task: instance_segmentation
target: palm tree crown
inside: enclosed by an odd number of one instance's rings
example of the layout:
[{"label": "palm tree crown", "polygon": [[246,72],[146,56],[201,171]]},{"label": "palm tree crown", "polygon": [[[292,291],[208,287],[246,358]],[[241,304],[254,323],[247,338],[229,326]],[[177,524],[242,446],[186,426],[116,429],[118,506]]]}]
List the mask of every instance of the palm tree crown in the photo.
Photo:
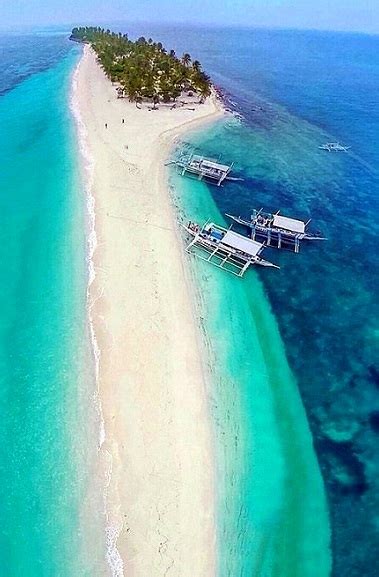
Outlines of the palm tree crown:
[{"label": "palm tree crown", "polygon": [[184,53],[182,57],[182,62],[185,66],[189,66],[190,62],[191,62],[191,58],[190,54],[186,53]]}]

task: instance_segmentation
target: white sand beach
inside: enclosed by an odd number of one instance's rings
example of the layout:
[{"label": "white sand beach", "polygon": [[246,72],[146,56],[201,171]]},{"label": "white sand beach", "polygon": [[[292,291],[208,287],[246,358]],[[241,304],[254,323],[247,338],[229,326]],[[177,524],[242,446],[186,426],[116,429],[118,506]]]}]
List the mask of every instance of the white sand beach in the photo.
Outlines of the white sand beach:
[{"label": "white sand beach", "polygon": [[197,328],[193,315],[192,298],[186,283],[180,240],[166,180],[164,163],[176,138],[196,124],[214,120],[224,112],[214,97],[191,111],[191,105],[172,110],[162,107],[155,112],[146,107],[140,110],[125,99],[117,99],[115,87],[106,78],[90,49],[86,46],[75,76],[73,100],[85,129],[85,144],[93,163],[91,191],[95,200],[95,225],[97,245],[93,258],[96,276],[90,287],[91,315],[100,352],[99,389],[105,425],[105,440],[101,450],[111,454],[112,470],[107,502],[109,525],[119,531],[116,546],[123,562],[114,558],[113,574],[131,577],[212,577],[215,573],[215,534],[212,441]]}]

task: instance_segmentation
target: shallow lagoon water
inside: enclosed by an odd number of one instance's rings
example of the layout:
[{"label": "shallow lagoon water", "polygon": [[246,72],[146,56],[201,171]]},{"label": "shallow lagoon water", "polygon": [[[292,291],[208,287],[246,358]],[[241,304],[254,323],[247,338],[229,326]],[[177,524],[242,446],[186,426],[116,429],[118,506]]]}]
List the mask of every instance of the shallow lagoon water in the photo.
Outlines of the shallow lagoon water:
[{"label": "shallow lagoon water", "polygon": [[[276,322],[256,271],[249,271],[243,281],[191,256],[193,283],[196,287],[199,320],[202,327],[210,373],[209,394],[211,411],[213,416],[216,453],[219,575],[262,576],[328,575],[330,570],[330,535],[326,500],[321,476],[313,449],[311,435],[296,384],[288,365]],[[185,179],[173,173],[171,183],[174,198],[183,219],[204,220],[210,217],[219,222],[222,217],[203,183]],[[276,271],[265,269],[269,275]]]}]

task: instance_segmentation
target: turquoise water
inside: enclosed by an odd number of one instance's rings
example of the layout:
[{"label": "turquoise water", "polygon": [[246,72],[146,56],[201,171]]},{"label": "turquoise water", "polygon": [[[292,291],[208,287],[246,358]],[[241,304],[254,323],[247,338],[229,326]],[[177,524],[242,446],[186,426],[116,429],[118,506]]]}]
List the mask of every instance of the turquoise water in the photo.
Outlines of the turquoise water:
[{"label": "turquoise water", "polygon": [[[0,380],[1,415],[0,430],[2,444],[0,460],[0,576],[21,577],[100,575],[104,567],[102,504],[90,489],[90,463],[96,462],[97,420],[93,399],[94,381],[86,318],[86,294],[87,286],[85,198],[78,168],[76,137],[69,99],[71,73],[78,59],[78,50],[62,38],[12,37],[12,53],[6,52],[1,66],[19,72],[2,76],[4,94],[0,98],[0,211],[2,218],[0,233]],[[7,46],[9,37],[0,41]]]},{"label": "turquoise water", "polygon": [[[327,508],[322,479],[312,445],[312,439],[295,381],[289,368],[277,325],[258,275],[254,273],[248,274],[244,282],[192,257],[193,274],[199,305],[197,313],[204,331],[203,336],[209,359],[210,378],[209,396],[215,427],[218,517],[218,574],[222,576],[327,576],[330,571],[330,535]],[[203,183],[183,179],[174,172],[171,176],[171,189],[182,219],[205,220],[210,217],[219,222],[222,217]],[[229,127],[229,121],[206,133],[208,138],[219,138]],[[199,143],[205,134],[190,137],[192,144]]]}]

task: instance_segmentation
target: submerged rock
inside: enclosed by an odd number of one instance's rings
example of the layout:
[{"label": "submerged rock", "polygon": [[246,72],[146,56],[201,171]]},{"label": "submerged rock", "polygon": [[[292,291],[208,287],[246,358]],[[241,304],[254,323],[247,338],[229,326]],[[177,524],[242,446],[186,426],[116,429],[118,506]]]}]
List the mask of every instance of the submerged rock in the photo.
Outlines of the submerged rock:
[{"label": "submerged rock", "polygon": [[379,371],[378,369],[375,365],[371,365],[368,367],[368,371],[370,379],[373,382],[378,389],[379,387]]},{"label": "submerged rock", "polygon": [[369,415],[369,423],[371,427],[371,429],[377,433],[379,433],[379,410],[373,410]]},{"label": "submerged rock", "polygon": [[360,429],[360,423],[355,420],[351,419],[345,419],[337,422],[329,423],[322,423],[322,431],[325,436],[332,441],[338,443],[342,443],[350,441],[353,439]]},{"label": "submerged rock", "polygon": [[353,443],[350,441],[345,442],[335,441],[328,437],[324,437],[318,444],[318,448],[323,454],[326,461],[326,467],[328,471],[328,482],[332,484],[339,492],[355,494],[359,496],[366,492],[368,488],[368,483],[366,477],[364,463],[358,457],[354,451]]}]

